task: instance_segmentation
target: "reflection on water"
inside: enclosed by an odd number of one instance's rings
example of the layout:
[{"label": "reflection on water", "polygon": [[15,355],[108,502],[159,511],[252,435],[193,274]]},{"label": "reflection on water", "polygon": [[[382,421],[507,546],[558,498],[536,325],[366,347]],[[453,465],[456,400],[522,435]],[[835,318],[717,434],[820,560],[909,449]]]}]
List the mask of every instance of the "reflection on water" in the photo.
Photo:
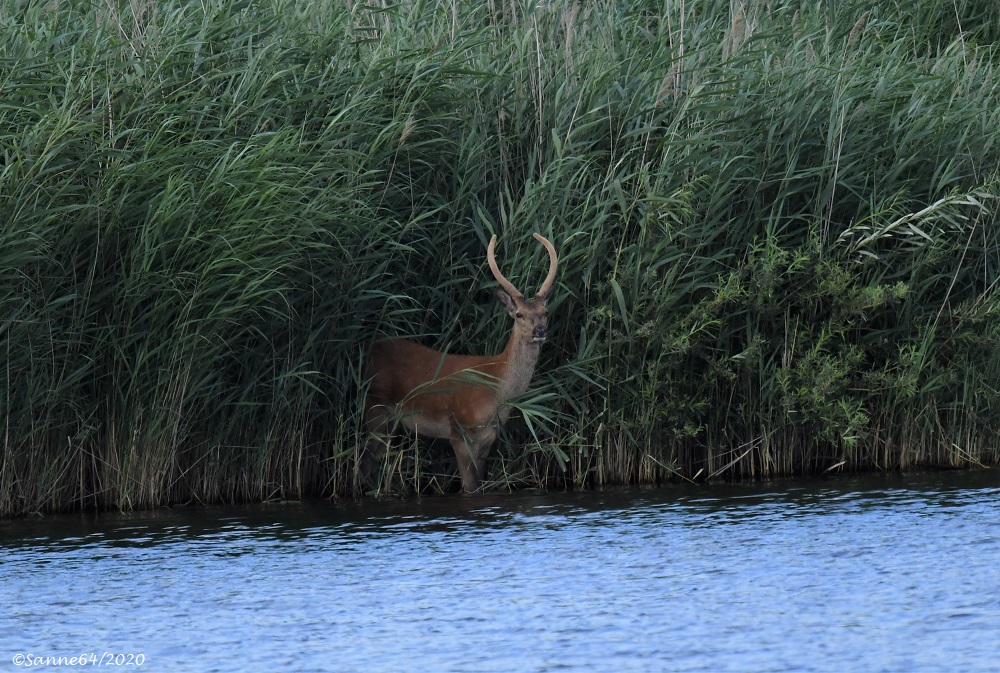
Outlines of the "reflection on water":
[{"label": "reflection on water", "polygon": [[143,654],[145,670],[350,671],[958,671],[965,673],[996,671],[1000,638],[1000,471],[888,478],[574,493],[494,495],[360,503],[292,503],[233,508],[189,508],[123,515],[53,517],[0,522],[0,579],[5,607],[0,616],[0,663],[10,671],[14,655]]}]

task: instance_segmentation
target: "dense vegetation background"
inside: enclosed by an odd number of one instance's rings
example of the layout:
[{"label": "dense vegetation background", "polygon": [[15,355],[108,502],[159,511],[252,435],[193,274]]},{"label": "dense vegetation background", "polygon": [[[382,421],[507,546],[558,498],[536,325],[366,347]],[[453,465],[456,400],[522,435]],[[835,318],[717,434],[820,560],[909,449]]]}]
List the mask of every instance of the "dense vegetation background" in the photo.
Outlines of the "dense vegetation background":
[{"label": "dense vegetation background", "polygon": [[[547,262],[531,231],[553,239],[562,257],[548,343],[531,387],[493,456],[493,486],[600,484],[997,463],[1000,438],[998,162],[1000,158],[1000,6],[994,0],[840,1],[747,0],[469,1],[155,0],[0,0],[0,513],[355,493],[363,343],[377,332],[408,335],[457,353],[499,351],[511,325],[493,297],[484,244],[497,232],[502,270],[528,294],[540,283]],[[447,447],[406,440],[384,466],[396,489],[457,489]]]}]

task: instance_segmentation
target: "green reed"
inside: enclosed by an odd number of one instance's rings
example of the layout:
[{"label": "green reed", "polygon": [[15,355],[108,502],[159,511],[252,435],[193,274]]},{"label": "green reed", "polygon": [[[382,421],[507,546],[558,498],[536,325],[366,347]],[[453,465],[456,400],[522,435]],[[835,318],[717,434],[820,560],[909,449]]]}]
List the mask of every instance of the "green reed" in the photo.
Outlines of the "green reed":
[{"label": "green reed", "polygon": [[[0,10],[0,191],[1,513],[355,494],[364,343],[377,333],[404,334],[455,352],[499,351],[509,328],[485,266],[485,243],[497,232],[503,271],[528,294],[538,286],[547,263],[529,233],[539,230],[560,252],[559,284],[550,304],[553,336],[490,465],[493,488],[762,477],[796,473],[997,463],[999,418],[997,172],[1000,161],[1000,105],[995,2],[923,0],[919,3],[748,1],[606,2],[305,2],[61,0],[47,3],[1,0]],[[383,476],[399,490],[448,491],[458,487],[446,447],[402,439],[387,456]]]}]

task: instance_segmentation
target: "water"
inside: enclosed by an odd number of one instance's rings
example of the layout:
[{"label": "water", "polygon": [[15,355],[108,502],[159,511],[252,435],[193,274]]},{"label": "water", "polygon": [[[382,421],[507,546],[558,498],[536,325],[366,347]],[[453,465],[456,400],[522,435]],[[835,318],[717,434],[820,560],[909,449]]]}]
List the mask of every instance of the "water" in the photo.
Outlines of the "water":
[{"label": "water", "polygon": [[[1000,669],[1000,471],[909,477],[578,493],[493,495],[391,502],[279,504],[233,508],[189,508],[123,515],[53,517],[0,522],[0,670],[17,670],[15,656],[51,657],[130,655],[147,671],[667,671],[994,672]],[[67,670],[66,666],[39,666],[35,670]]]}]

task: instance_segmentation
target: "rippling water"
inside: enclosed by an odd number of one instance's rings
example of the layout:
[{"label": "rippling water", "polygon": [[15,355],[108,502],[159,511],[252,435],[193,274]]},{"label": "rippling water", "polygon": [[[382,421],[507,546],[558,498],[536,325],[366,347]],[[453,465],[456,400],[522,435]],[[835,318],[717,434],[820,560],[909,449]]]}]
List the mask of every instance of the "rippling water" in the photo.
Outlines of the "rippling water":
[{"label": "rippling water", "polygon": [[397,502],[280,504],[234,508],[186,508],[128,515],[56,517],[0,522],[0,670],[15,670],[15,656],[143,655],[142,671],[667,671],[996,672],[1000,666],[1000,471],[970,473],[726,487],[453,497]]}]

